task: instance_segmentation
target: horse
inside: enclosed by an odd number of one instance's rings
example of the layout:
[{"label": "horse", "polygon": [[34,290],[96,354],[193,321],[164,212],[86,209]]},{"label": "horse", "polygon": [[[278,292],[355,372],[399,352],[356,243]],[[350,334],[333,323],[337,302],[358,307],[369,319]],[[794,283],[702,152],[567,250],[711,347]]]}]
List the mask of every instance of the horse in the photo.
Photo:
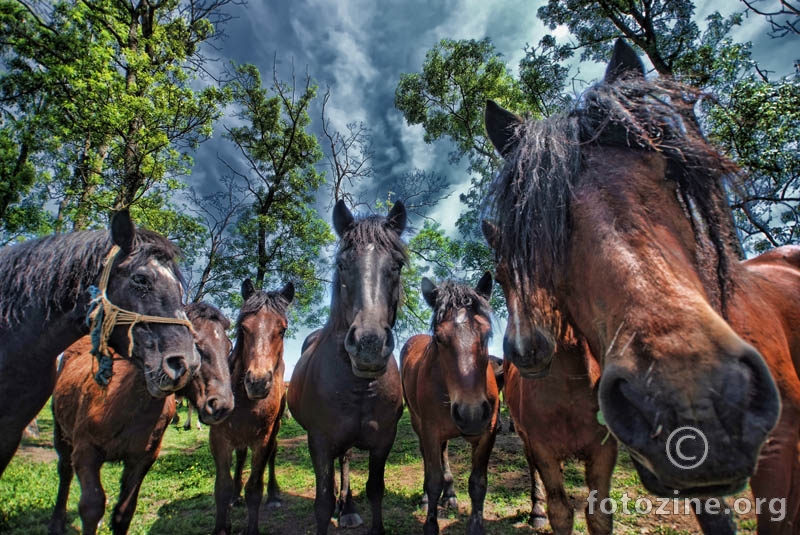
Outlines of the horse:
[{"label": "horse", "polygon": [[466,285],[447,281],[437,286],[427,278],[422,279],[423,298],[433,310],[431,334],[419,334],[411,337],[402,348],[400,355],[404,398],[410,414],[412,426],[418,436],[424,464],[424,489],[428,507],[423,533],[427,535],[439,534],[437,503],[443,494],[447,505],[456,506],[453,478],[446,455],[448,440],[462,436],[472,447],[472,468],[469,480],[469,492],[472,508],[466,530],[469,535],[484,535],[483,508],[487,487],[487,471],[489,459],[496,438],[499,404],[499,394],[494,371],[489,361],[488,344],[492,331],[489,300],[494,280],[488,271],[481,278],[474,289]]},{"label": "horse", "polygon": [[[107,311],[98,340],[102,347],[109,346],[119,355],[137,361],[146,371],[148,393],[162,398],[185,386],[200,361],[194,350],[193,337],[181,304],[182,278],[175,260],[179,251],[171,242],[156,233],[136,228],[127,211],[119,211],[111,218],[110,235],[102,231],[85,231],[49,236],[0,249],[0,405],[5,408],[0,415],[0,477],[18,448],[23,431],[45,404],[56,383],[56,356],[88,332],[86,322],[90,304]],[[134,323],[121,321],[130,311],[140,314]],[[93,301],[89,289],[93,287],[103,286]]]},{"label": "horse", "polygon": [[[115,360],[113,365],[115,378],[106,388],[99,386],[94,379],[94,357],[91,352],[92,340],[85,336],[66,350],[53,395],[52,408],[54,419],[54,444],[59,456],[58,465],[59,485],[57,498],[48,528],[50,535],[65,534],[67,500],[73,475],[77,473],[81,488],[79,510],[85,534],[94,534],[105,511],[105,495],[100,478],[100,469],[105,462],[122,461],[124,465],[119,496],[111,521],[111,529],[116,534],[127,533],[136,507],[138,495],[143,479],[158,456],[162,439],[175,411],[174,395],[153,398],[146,385],[146,371],[141,365],[126,359]],[[195,303],[187,306],[185,310],[194,327],[196,344],[203,364],[180,392],[200,407],[199,418],[209,425],[219,424],[234,408],[227,363],[231,344],[225,333],[229,322],[217,308],[207,303]]]},{"label": "horse", "polygon": [[369,534],[376,535],[384,533],[382,514],[385,463],[395,439],[398,421],[402,413],[402,392],[398,367],[393,355],[395,342],[392,330],[395,323],[401,288],[400,273],[408,258],[401,235],[406,226],[406,210],[401,202],[395,203],[386,217],[379,216],[355,217],[340,199],[333,209],[333,226],[339,238],[329,318],[325,326],[309,335],[304,343],[302,354],[295,368],[287,398],[288,406],[294,418],[308,432],[308,444],[314,468],[316,484],[314,510],[318,535],[326,535],[335,506],[333,462],[338,457],[342,463],[343,479],[339,501],[339,527],[360,525],[362,521],[355,508],[349,486],[347,455],[353,446],[369,451],[369,472],[367,494],[372,509],[372,522]]},{"label": "horse", "polygon": [[600,411],[612,434],[628,449],[644,486],[652,493],[668,497],[726,495],[740,490],[749,479],[754,495],[768,503],[786,499],[787,517],[779,525],[766,514],[758,515],[758,533],[792,533],[800,526],[800,463],[797,453],[800,425],[800,381],[797,370],[799,346],[794,342],[799,306],[786,287],[796,291],[800,270],[788,262],[783,268],[787,286],[754,272],[755,267],[740,262],[741,251],[722,180],[740,180],[740,170],[704,140],[692,110],[701,92],[666,77],[646,80],[642,63],[630,47],[619,40],[602,81],[586,91],[573,110],[542,120],[524,120],[489,101],[485,110],[487,134],[507,163],[490,187],[487,214],[495,258],[508,263],[513,283],[537,302],[536,309],[510,315],[504,342],[508,357],[524,375],[545,374],[552,361],[557,324],[565,320],[586,342],[603,369],[598,390]]},{"label": "horse", "polygon": [[[536,472],[540,474],[546,491],[547,513],[554,535],[567,535],[573,532],[574,512],[564,488],[562,463],[570,459],[584,460],[586,484],[598,504],[609,497],[612,473],[617,460],[617,442],[597,420],[598,402],[595,388],[599,375],[599,366],[583,341],[576,339],[567,328],[558,340],[551,370],[548,376],[525,380],[515,366],[506,358],[504,364],[506,380],[504,396],[517,432],[522,441],[531,476],[531,499],[532,507],[529,522],[534,528],[544,528],[545,520],[541,491],[537,486]],[[612,533],[613,515],[587,502],[586,521],[590,533],[596,535]],[[507,291],[508,300],[514,299],[515,295]]]},{"label": "horse", "polygon": [[[247,507],[247,535],[258,535],[259,510],[263,495],[263,478],[266,465],[270,464],[267,507],[280,506],[278,487],[274,472],[274,458],[277,445],[277,437],[285,404],[284,369],[284,336],[288,327],[287,310],[294,297],[294,285],[289,281],[280,291],[257,290],[249,278],[242,283],[243,303],[236,322],[236,339],[230,362],[235,408],[224,424],[210,428],[209,441],[216,468],[215,491],[216,509],[214,535],[232,535],[230,511],[234,501],[240,494],[242,486],[242,471],[248,448],[251,452],[251,471],[245,487],[245,499]],[[231,477],[232,457],[234,450],[237,457],[235,479]]]}]

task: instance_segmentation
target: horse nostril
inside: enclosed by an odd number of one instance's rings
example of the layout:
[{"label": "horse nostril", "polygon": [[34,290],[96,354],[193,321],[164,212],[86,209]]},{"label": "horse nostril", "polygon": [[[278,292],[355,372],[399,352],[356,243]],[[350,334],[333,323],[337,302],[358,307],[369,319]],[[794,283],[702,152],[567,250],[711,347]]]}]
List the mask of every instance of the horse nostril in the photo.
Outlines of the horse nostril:
[{"label": "horse nostril", "polygon": [[348,331],[344,343],[345,350],[349,353],[354,354],[357,350],[355,332],[355,328],[353,325]]},{"label": "horse nostril", "polygon": [[219,403],[219,401],[217,397],[210,397],[206,402],[206,404],[208,408],[211,413],[215,412]]},{"label": "horse nostril", "polygon": [[175,355],[164,358],[165,366],[165,372],[173,381],[177,381],[187,373],[188,369],[185,357],[181,355]]},{"label": "horse nostril", "polygon": [[484,400],[481,405],[481,410],[482,420],[485,421],[489,419],[491,415],[491,406],[488,400]]}]

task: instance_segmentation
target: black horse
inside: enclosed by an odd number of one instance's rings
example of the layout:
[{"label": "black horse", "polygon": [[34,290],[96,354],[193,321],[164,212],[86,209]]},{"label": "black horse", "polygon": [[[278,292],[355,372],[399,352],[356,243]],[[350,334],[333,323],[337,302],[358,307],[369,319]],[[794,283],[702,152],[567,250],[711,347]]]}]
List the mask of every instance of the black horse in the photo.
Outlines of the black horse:
[{"label": "black horse", "polygon": [[[57,356],[88,332],[86,320],[91,298],[89,286],[105,286],[107,302],[129,311],[173,323],[137,323],[109,328],[107,342],[117,355],[131,359],[144,370],[150,395],[163,397],[184,387],[200,361],[182,304],[182,278],[175,260],[179,251],[169,240],[153,232],[136,229],[127,211],[121,211],[111,219],[110,236],[104,231],[84,231],[46,237],[0,249],[0,407],[0,476],[13,456],[25,428],[41,409],[55,386]],[[106,285],[100,283],[105,261],[110,263]],[[109,254],[115,245],[120,249],[115,256]]]},{"label": "black horse", "polygon": [[348,466],[349,451],[354,446],[369,451],[369,471],[367,494],[372,510],[371,535],[384,533],[382,514],[385,463],[395,438],[397,423],[402,412],[402,394],[398,366],[393,356],[394,338],[392,333],[400,295],[400,272],[407,259],[406,248],[400,237],[406,225],[406,212],[402,203],[397,202],[386,217],[374,216],[356,219],[340,200],[334,208],[333,223],[340,240],[336,261],[330,316],[326,325],[309,336],[304,343],[302,355],[293,373],[287,401],[293,417],[308,431],[308,442],[316,477],[315,514],[318,534],[326,534],[335,507],[334,484],[334,459],[339,457],[342,464],[342,484],[339,500],[339,526],[357,526],[362,521],[356,512],[349,487]]}]

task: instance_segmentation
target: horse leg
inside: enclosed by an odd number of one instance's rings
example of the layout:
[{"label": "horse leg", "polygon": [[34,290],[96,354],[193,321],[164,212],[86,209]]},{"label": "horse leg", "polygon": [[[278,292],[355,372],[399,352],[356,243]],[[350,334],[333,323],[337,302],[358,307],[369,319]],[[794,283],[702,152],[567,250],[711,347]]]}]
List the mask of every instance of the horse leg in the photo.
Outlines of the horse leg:
[{"label": "horse leg", "polygon": [[282,501],[280,495],[280,489],[276,478],[275,469],[275,465],[277,450],[277,431],[279,427],[279,422],[276,422],[268,447],[269,452],[268,469],[268,486],[267,509],[276,509],[282,507]]},{"label": "horse leg", "polygon": [[736,531],[736,527],[731,509],[725,502],[723,498],[711,498],[711,500],[719,500],[719,508],[714,507],[718,512],[713,514],[708,512],[707,503],[709,499],[702,498],[696,503],[700,504],[693,508],[696,519],[702,531],[706,535],[735,535]]},{"label": "horse leg", "polygon": [[800,427],[800,412],[797,408],[799,403],[790,401],[787,397],[782,398],[783,404],[779,421],[762,449],[755,473],[749,480],[755,502],[753,506],[757,513],[757,529],[759,535],[783,535],[796,534],[800,528],[800,437],[798,431]]},{"label": "horse leg", "polygon": [[352,448],[339,458],[341,486],[336,508],[339,512],[338,525],[341,528],[354,528],[362,525],[363,521],[357,511],[353,500],[349,474],[349,466],[352,455]]},{"label": "horse leg", "polygon": [[[601,445],[590,455],[585,465],[585,479],[590,492],[596,490],[597,503],[601,503],[609,497],[612,473],[617,460],[617,445],[611,438],[609,443]],[[587,503],[586,512],[586,522],[590,535],[610,535],[613,530],[613,514],[607,514],[600,510],[593,510]]]},{"label": "horse leg", "polygon": [[494,445],[497,431],[495,430],[487,433],[472,445],[472,467],[468,485],[472,508],[467,529],[467,535],[484,535],[485,531],[483,519],[483,510],[487,487],[487,472],[490,455]]},{"label": "horse leg", "polygon": [[81,489],[81,495],[78,508],[82,523],[82,535],[94,535],[103,516],[106,498],[100,477],[100,472],[103,462],[102,455],[93,448],[88,448],[81,451],[74,451],[72,461]]},{"label": "horse leg", "polygon": [[392,440],[386,445],[372,449],[369,454],[369,475],[366,485],[367,497],[370,503],[372,516],[369,535],[383,535],[385,532],[382,511],[382,503],[385,492],[385,465],[395,438],[392,436]]},{"label": "horse leg", "polygon": [[522,440],[526,459],[529,468],[531,485],[531,491],[530,495],[531,501],[531,513],[528,521],[529,525],[535,529],[543,529],[547,524],[547,518],[544,506],[545,500],[545,495],[542,489],[543,485],[537,469],[531,446],[528,439],[523,433],[518,434]]},{"label": "horse leg", "polygon": [[244,466],[247,456],[247,447],[243,448],[239,448],[235,450],[235,463],[233,481],[233,494],[232,505],[237,506],[243,503],[242,493],[243,481],[243,472]]},{"label": "horse leg", "polygon": [[442,449],[442,444],[434,437],[429,437],[426,435],[420,435],[420,442],[425,444],[423,448],[424,478],[424,486],[425,492],[428,498],[428,506],[425,523],[423,529],[423,535],[437,535],[439,532],[438,519],[438,509],[437,505],[444,486],[444,478],[441,453]]},{"label": "horse leg", "polygon": [[554,535],[568,535],[572,533],[574,516],[573,510],[568,500],[563,483],[563,475],[560,461],[544,447],[539,447],[535,444],[531,444],[532,459],[538,472],[541,476],[546,491],[547,501],[547,515]]},{"label": "horse leg", "polygon": [[[187,415],[185,423],[184,421],[183,429],[187,431],[191,430],[191,424],[193,404],[187,397],[186,403],[187,407]],[[176,413],[177,415],[177,410]]]},{"label": "horse leg", "polygon": [[451,508],[457,511],[458,505],[457,499],[454,487],[454,480],[450,466],[448,452],[448,443],[446,440],[442,446],[441,452],[443,471],[443,483],[442,504],[447,508]]},{"label": "horse leg", "polygon": [[133,462],[125,462],[121,480],[119,499],[114,509],[112,519],[111,527],[114,534],[123,534],[127,533],[129,527],[136,508],[139,493],[143,479],[155,460],[155,457],[146,457]]},{"label": "horse leg", "polygon": [[231,476],[232,448],[225,438],[217,435],[212,427],[210,438],[210,447],[215,463],[216,474],[215,483],[215,503],[216,507],[214,535],[232,535],[230,514],[234,492],[234,482]]},{"label": "horse leg", "polygon": [[335,503],[334,488],[334,457],[327,444],[325,439],[309,434],[308,438],[309,452],[311,456],[315,474],[316,488],[314,506],[317,529],[317,535],[326,535],[334,510]]},{"label": "horse leg", "polygon": [[64,535],[66,527],[66,510],[70,487],[74,474],[72,463],[72,449],[69,443],[64,440],[58,423],[55,423],[54,430],[54,444],[59,456],[58,463],[59,484],[57,496],[52,516],[48,526],[48,535]]},{"label": "horse leg", "polygon": [[245,488],[245,500],[247,507],[247,519],[248,523],[246,535],[258,535],[259,510],[263,496],[263,483],[264,473],[269,457],[269,450],[267,446],[261,445],[252,449],[251,462],[251,472],[248,478]]}]

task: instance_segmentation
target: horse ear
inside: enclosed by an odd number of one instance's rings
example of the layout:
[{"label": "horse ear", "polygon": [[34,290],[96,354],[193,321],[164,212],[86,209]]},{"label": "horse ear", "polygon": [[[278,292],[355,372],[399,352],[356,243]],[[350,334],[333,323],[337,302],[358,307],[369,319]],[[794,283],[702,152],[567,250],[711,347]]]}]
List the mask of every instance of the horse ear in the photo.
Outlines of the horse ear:
[{"label": "horse ear", "polygon": [[421,287],[424,299],[428,304],[431,308],[435,308],[436,303],[436,299],[437,289],[435,285],[431,280],[426,277],[423,277],[421,283]]},{"label": "horse ear", "polygon": [[350,210],[348,209],[344,200],[340,198],[337,202],[334,208],[333,215],[333,222],[334,228],[338,236],[341,237],[345,231],[347,231],[354,222],[354,217]]},{"label": "horse ear", "polygon": [[113,243],[119,246],[123,253],[128,254],[132,250],[136,232],[136,228],[131,218],[128,210],[124,209],[114,213],[111,219],[110,226],[111,238]]},{"label": "horse ear", "polygon": [[407,215],[405,207],[401,201],[397,201],[393,206],[387,217],[387,222],[388,226],[400,234],[405,230],[407,222]]},{"label": "horse ear", "polygon": [[295,288],[293,283],[290,280],[280,291],[281,296],[288,302],[286,303],[291,303],[295,295]]},{"label": "horse ear", "polygon": [[484,274],[478,282],[475,289],[478,294],[483,297],[488,301],[491,296],[494,281],[491,272],[487,271]]},{"label": "horse ear", "polygon": [[500,241],[499,238],[499,230],[497,226],[489,221],[485,219],[481,221],[481,226],[482,232],[489,246],[493,249],[497,249]]},{"label": "horse ear", "polygon": [[522,123],[522,119],[518,116],[504,109],[495,102],[487,99],[485,111],[485,126],[488,137],[496,149],[504,158],[511,154],[516,147],[515,132],[517,127]]},{"label": "horse ear", "polygon": [[254,285],[251,279],[248,278],[243,281],[242,286],[241,292],[245,302],[254,294],[256,290]]},{"label": "horse ear", "polygon": [[615,44],[613,52],[605,73],[604,79],[605,83],[612,83],[624,75],[635,75],[644,77],[645,73],[644,65],[633,48],[622,39],[618,39]]}]

